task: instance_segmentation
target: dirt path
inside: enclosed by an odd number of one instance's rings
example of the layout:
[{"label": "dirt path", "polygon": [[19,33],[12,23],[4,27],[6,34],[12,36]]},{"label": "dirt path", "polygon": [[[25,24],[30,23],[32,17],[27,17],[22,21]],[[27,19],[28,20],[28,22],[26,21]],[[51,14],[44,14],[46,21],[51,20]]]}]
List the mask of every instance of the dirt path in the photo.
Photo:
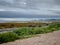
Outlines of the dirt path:
[{"label": "dirt path", "polygon": [[12,42],[1,44],[0,45],[60,45],[60,31],[54,31],[56,32],[46,34],[38,35],[36,37],[25,39],[21,40],[17,40],[14,42]]}]

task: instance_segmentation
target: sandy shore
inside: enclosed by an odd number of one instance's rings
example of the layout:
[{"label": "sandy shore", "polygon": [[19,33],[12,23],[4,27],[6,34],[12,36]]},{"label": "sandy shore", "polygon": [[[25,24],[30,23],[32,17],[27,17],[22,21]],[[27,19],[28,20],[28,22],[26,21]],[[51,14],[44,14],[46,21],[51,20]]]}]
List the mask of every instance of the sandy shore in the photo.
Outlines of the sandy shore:
[{"label": "sandy shore", "polygon": [[13,42],[11,42],[0,44],[1,45],[60,45],[60,31],[55,31],[55,32],[44,34],[40,34],[35,37],[30,38],[21,40],[17,40]]}]

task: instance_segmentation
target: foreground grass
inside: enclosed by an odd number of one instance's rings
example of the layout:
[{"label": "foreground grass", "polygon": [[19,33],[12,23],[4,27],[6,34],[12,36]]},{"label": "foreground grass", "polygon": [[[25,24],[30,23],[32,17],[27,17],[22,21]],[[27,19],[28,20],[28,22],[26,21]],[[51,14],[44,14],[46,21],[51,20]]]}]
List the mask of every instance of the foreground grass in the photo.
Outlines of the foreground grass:
[{"label": "foreground grass", "polygon": [[8,32],[0,34],[0,43],[10,42],[20,38],[18,36],[18,35],[12,32]]},{"label": "foreground grass", "polygon": [[60,30],[60,24],[50,24],[49,26],[45,27],[40,27],[42,28],[38,27],[28,27],[17,29],[12,32],[8,32],[0,34],[0,43],[3,43],[13,41],[18,39],[22,39],[32,37],[33,35],[46,33],[53,32],[53,31]]}]

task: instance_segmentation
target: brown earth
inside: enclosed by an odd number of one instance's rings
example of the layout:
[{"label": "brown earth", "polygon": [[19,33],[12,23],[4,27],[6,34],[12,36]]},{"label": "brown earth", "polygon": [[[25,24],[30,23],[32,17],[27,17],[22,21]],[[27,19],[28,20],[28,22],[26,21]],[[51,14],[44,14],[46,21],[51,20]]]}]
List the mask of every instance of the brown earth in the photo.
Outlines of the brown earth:
[{"label": "brown earth", "polygon": [[17,40],[13,42],[11,42],[0,44],[1,45],[60,45],[60,31],[56,31],[52,33],[42,34],[40,34],[35,37],[29,38],[27,39]]}]

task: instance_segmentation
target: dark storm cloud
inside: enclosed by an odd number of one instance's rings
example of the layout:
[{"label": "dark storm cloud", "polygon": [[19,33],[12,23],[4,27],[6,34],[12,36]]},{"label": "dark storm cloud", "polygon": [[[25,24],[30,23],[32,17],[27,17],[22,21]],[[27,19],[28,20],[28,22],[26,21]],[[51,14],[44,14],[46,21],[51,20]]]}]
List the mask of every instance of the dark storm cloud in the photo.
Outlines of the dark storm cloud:
[{"label": "dark storm cloud", "polygon": [[30,15],[26,14],[18,13],[7,11],[0,11],[0,18],[60,18],[59,14],[58,16],[51,16],[53,15],[49,16],[51,15],[46,16],[48,15]]}]

